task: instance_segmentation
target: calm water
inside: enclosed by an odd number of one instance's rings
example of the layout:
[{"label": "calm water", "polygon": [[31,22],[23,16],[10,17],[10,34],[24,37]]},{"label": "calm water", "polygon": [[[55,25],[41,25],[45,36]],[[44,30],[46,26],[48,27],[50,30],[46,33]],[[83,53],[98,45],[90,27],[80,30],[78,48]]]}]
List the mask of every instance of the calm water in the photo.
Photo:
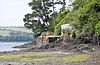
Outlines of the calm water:
[{"label": "calm water", "polygon": [[13,48],[11,47],[18,46],[25,44],[25,42],[0,42],[0,51],[11,51],[16,50],[21,50],[19,49]]}]

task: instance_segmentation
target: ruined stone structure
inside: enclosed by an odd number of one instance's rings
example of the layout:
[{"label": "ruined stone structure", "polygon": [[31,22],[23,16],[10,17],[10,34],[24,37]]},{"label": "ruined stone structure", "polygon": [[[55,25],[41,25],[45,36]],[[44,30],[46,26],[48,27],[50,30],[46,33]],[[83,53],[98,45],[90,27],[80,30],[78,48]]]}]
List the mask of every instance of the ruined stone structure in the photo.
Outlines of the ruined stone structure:
[{"label": "ruined stone structure", "polygon": [[45,44],[53,42],[60,38],[60,36],[54,36],[53,33],[48,31],[49,32],[43,32],[37,39],[37,46],[39,47]]},{"label": "ruined stone structure", "polygon": [[[47,31],[48,32],[43,32],[37,39],[37,46],[39,47],[48,43],[49,43],[59,40],[64,37],[65,33],[68,33],[72,28],[73,27],[69,24],[63,24],[62,26],[61,24],[61,28],[62,32],[61,30],[61,36],[55,36],[54,37],[53,32]],[[70,35],[69,33],[68,35]]]},{"label": "ruined stone structure", "polygon": [[61,25],[61,36],[65,35],[67,33],[69,36],[68,32],[72,29],[72,26],[69,24],[65,24]]}]

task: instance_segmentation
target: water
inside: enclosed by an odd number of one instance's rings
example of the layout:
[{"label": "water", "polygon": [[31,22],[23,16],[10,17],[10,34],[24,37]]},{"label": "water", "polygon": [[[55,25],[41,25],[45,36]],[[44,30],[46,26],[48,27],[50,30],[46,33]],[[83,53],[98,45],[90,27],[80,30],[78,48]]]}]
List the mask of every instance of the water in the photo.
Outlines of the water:
[{"label": "water", "polygon": [[13,48],[11,47],[18,46],[25,44],[25,42],[0,42],[0,52],[3,51],[11,51],[15,50],[19,50],[21,49]]}]

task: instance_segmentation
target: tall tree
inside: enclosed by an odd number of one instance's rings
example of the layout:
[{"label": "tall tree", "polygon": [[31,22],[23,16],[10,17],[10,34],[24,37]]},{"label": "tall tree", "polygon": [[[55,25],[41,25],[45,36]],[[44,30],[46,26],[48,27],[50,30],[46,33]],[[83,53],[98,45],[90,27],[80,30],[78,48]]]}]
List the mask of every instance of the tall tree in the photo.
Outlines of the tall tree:
[{"label": "tall tree", "polygon": [[25,23],[25,27],[30,28],[28,29],[32,29],[32,30],[36,36],[40,34],[42,33],[40,32],[47,31],[49,29],[49,25],[51,20],[50,17],[50,13],[51,15],[52,10],[50,10],[50,7],[54,6],[53,5],[52,1],[48,0],[33,0],[33,1],[29,3],[30,8],[31,6],[32,12],[31,14],[26,14],[24,19],[23,19]]},{"label": "tall tree", "polygon": [[24,23],[25,27],[26,27],[30,29],[32,29],[32,30],[36,36],[40,35],[42,32],[50,30],[49,27],[50,29],[51,23],[54,19],[56,17],[57,13],[55,10],[56,7],[55,6],[56,4],[60,4],[60,5],[64,4],[65,6],[65,0],[61,1],[63,0],[31,0],[33,1],[29,3],[29,5],[31,8],[32,9],[32,13],[28,14],[26,14],[23,20],[24,20],[25,24]]}]

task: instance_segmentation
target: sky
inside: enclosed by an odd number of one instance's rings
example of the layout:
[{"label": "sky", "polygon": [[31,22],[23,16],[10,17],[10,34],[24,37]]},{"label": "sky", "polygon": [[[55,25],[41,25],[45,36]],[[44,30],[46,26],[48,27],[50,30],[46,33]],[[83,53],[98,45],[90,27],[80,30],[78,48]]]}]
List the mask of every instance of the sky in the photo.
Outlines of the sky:
[{"label": "sky", "polygon": [[0,0],[0,26],[23,26],[24,25],[23,18],[25,14],[30,13],[31,13],[31,9],[28,5],[28,3],[31,1],[29,0]]},{"label": "sky", "polygon": [[[0,26],[24,26],[24,24],[23,19],[25,14],[30,13],[33,11],[31,9],[28,5],[28,3],[32,0],[0,0]],[[68,6],[68,1],[67,4]]]}]

